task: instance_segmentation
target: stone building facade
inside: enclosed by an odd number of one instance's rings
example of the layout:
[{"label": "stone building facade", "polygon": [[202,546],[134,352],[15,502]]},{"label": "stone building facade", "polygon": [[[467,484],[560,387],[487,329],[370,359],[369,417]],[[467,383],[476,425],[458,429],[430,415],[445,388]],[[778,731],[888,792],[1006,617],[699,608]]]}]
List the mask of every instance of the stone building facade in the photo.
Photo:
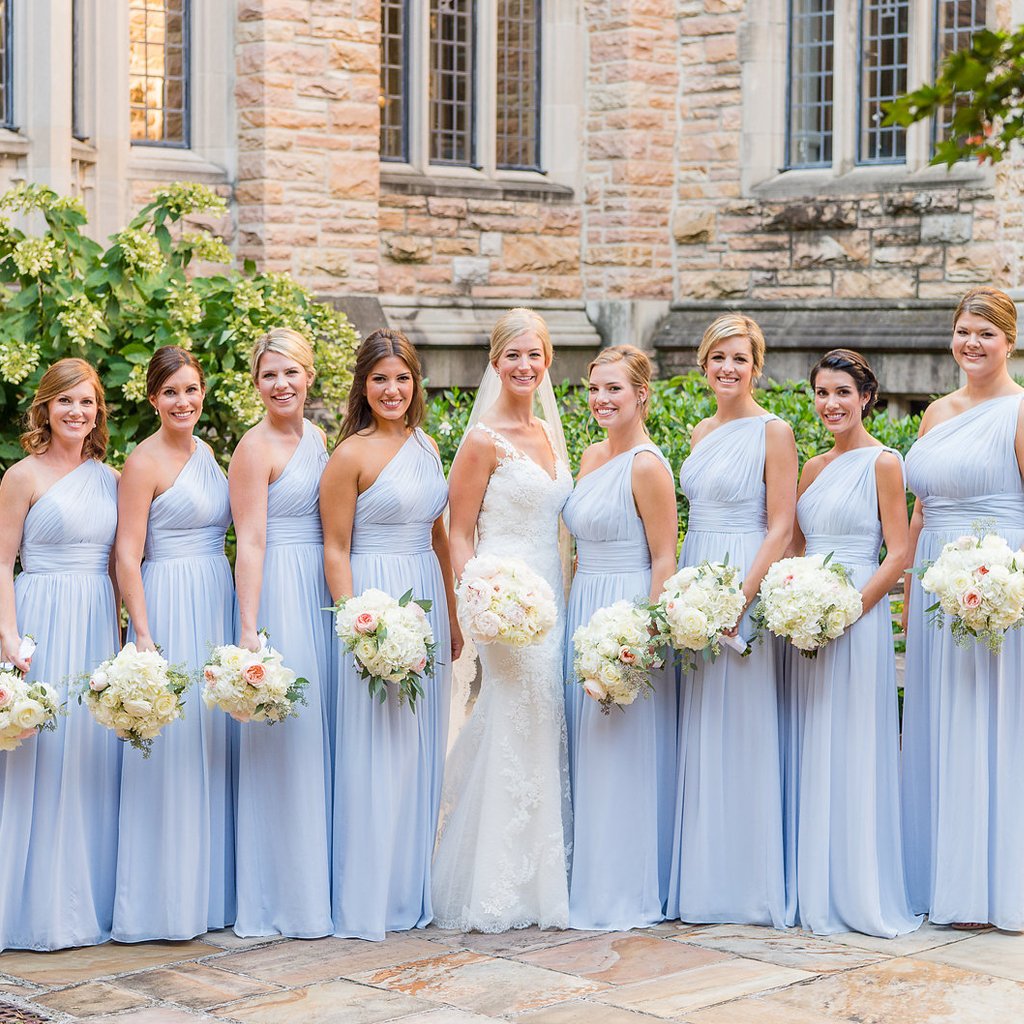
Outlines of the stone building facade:
[{"label": "stone building facade", "polygon": [[770,349],[768,372],[775,377],[802,376],[814,352],[838,343],[864,348],[878,362],[886,389],[910,402],[955,385],[955,368],[945,353],[949,313],[959,293],[977,281],[1014,289],[1024,283],[1024,180],[1019,162],[947,169],[928,166],[936,128],[926,123],[897,134],[877,122],[881,100],[932,76],[937,56],[983,25],[1007,27],[1024,21],[1022,0],[168,0],[0,0],[5,29],[0,179],[43,181],[84,196],[98,236],[116,230],[158,182],[200,179],[231,195],[231,217],[218,226],[240,257],[293,275],[320,295],[340,302],[363,330],[384,322],[403,327],[422,346],[432,385],[476,381],[487,330],[498,310],[517,303],[539,307],[551,322],[562,376],[577,376],[597,344],[627,340],[654,348],[664,373],[689,366],[704,323],[721,310],[742,309],[764,321]]}]

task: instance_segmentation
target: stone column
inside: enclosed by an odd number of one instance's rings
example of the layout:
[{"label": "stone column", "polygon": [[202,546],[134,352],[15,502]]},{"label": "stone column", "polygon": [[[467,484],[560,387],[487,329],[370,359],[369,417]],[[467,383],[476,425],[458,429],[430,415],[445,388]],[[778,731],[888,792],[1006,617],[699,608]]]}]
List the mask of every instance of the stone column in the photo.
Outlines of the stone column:
[{"label": "stone column", "polygon": [[298,281],[323,297],[377,293],[378,277],[379,117],[379,0],[240,0],[238,7],[235,90],[239,148],[237,190],[240,258],[253,258],[264,271],[290,271]]}]

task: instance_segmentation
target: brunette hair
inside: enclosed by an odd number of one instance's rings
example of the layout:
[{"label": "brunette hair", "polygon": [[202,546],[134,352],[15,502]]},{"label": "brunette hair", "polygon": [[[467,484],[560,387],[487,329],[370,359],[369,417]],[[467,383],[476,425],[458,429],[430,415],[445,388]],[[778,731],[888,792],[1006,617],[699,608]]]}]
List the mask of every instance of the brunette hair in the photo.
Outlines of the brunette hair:
[{"label": "brunette hair", "polygon": [[862,408],[861,419],[865,419],[876,403],[879,387],[878,380],[864,356],[855,351],[843,348],[838,348],[829,351],[819,359],[810,372],[809,379],[813,390],[819,370],[827,370],[846,373],[853,379],[859,395],[867,399]]},{"label": "brunette hair", "polygon": [[542,316],[535,311],[524,307],[517,307],[506,312],[497,320],[490,334],[489,362],[494,365],[507,345],[525,333],[532,331],[537,334],[548,365],[552,362],[553,350],[548,327]]},{"label": "brunette hair", "polygon": [[705,330],[697,352],[697,360],[701,371],[706,370],[707,361],[713,349],[721,342],[733,337],[746,337],[750,341],[753,365],[753,374],[755,381],[763,371],[766,345],[763,332],[757,323],[750,317],[737,312],[720,315]]},{"label": "brunette hair", "polygon": [[255,384],[257,379],[260,360],[265,353],[272,352],[283,355],[295,361],[308,372],[315,375],[314,352],[311,344],[303,334],[290,328],[274,328],[256,340],[251,356],[250,365],[251,376]]},{"label": "brunette hair", "polygon": [[83,446],[83,456],[102,460],[106,452],[109,436],[107,425],[107,411],[102,383],[94,367],[81,358],[70,357],[62,359],[50,366],[42,376],[26,416],[26,431],[19,436],[22,447],[29,454],[41,454],[48,450],[52,437],[47,406],[49,402],[81,383],[88,382],[92,385],[95,393],[97,408],[95,425],[85,439]]},{"label": "brunette hair", "polygon": [[621,344],[602,349],[588,367],[588,378],[597,366],[623,363],[630,383],[635,390],[646,389],[646,394],[641,403],[641,418],[646,420],[649,410],[650,390],[652,367],[649,357],[641,350],[630,344]]},{"label": "brunette hair", "polygon": [[366,396],[366,382],[375,365],[383,359],[393,356],[399,358],[408,368],[413,378],[414,387],[412,399],[405,415],[405,425],[412,430],[422,423],[425,413],[425,403],[423,395],[421,364],[415,348],[402,331],[388,328],[380,328],[370,333],[361,343],[356,353],[346,412],[340,431],[340,441],[365,429],[374,423],[374,417]]},{"label": "brunette hair", "polygon": [[148,365],[146,379],[147,397],[153,399],[168,378],[184,367],[190,367],[196,371],[201,388],[205,391],[206,384],[203,369],[193,354],[178,346],[162,346],[154,352]]},{"label": "brunette hair", "polygon": [[964,313],[972,313],[989,321],[1006,335],[1011,351],[1015,348],[1017,332],[1017,313],[1015,303],[1005,292],[990,286],[979,286],[968,291],[959,302],[953,317],[953,329]]}]

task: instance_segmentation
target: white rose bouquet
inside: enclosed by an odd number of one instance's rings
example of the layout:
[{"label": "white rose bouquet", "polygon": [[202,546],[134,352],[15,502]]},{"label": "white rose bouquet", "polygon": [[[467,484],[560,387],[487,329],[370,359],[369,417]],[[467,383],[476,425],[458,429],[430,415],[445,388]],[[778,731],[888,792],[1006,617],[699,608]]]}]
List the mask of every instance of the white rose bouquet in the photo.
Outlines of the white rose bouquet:
[{"label": "white rose bouquet", "polygon": [[850,584],[848,570],[840,564],[831,561],[831,555],[817,555],[782,559],[771,566],[762,581],[759,591],[760,602],[751,615],[758,626],[790,641],[805,656],[813,658],[819,649],[842,634],[862,613],[861,594]]},{"label": "white rose bouquet", "polygon": [[586,693],[598,702],[604,715],[609,713],[613,704],[622,708],[634,702],[640,692],[646,697],[653,688],[650,678],[650,670],[662,664],[657,645],[651,634],[652,618],[648,610],[629,601],[621,600],[608,607],[598,609],[587,623],[577,628],[573,636],[575,655],[573,667]]},{"label": "white rose bouquet", "polygon": [[[713,660],[720,652],[721,642],[727,642],[742,654],[748,649],[745,641],[722,636],[723,631],[736,625],[745,607],[741,572],[726,561],[719,562],[706,561],[696,566],[685,567],[666,580],[660,597],[652,612],[659,629],[659,640],[682,652],[701,652],[705,660]],[[692,654],[688,658],[692,665]]]},{"label": "white rose bouquet", "polygon": [[520,648],[539,642],[557,622],[557,610],[552,588],[541,576],[517,559],[488,556],[476,556],[467,563],[461,581],[456,589],[460,619],[465,629],[476,642],[483,644],[496,643]]},{"label": "white rose bouquet", "polygon": [[309,683],[283,664],[283,656],[269,645],[266,631],[260,631],[260,649],[255,652],[233,645],[223,645],[212,648],[210,660],[203,667],[204,687],[202,693],[203,700],[208,708],[219,708],[239,722],[264,721],[271,725],[298,715],[297,704],[306,704],[304,689]]},{"label": "white rose bouquet", "polygon": [[421,678],[433,672],[436,643],[426,612],[433,606],[430,600],[413,599],[411,589],[397,599],[378,589],[370,588],[358,596],[342,598],[333,607],[337,635],[354,657],[371,695],[385,703],[389,684],[397,684],[399,704],[407,703],[414,713],[416,700],[425,695]]},{"label": "white rose bouquet", "polygon": [[977,534],[963,536],[944,546],[938,558],[918,571],[925,591],[939,598],[927,611],[934,614],[933,619],[940,628],[944,627],[946,615],[950,616],[950,628],[955,642],[961,646],[980,640],[995,654],[1001,650],[1006,629],[1020,627],[1024,618],[1024,550],[1013,551],[1005,539],[992,532],[982,534],[980,530]]},{"label": "white rose bouquet", "polygon": [[[47,683],[38,681],[27,683],[22,673],[6,662],[0,666],[0,750],[14,750],[26,739],[45,729],[53,730],[56,726],[56,717],[60,710],[60,701],[56,690]],[[33,637],[27,635],[22,638],[19,655],[23,659],[30,658],[36,647]]]},{"label": "white rose bouquet", "polygon": [[116,656],[102,663],[89,677],[79,696],[99,724],[114,731],[117,736],[143,752],[144,758],[150,755],[153,740],[165,726],[184,715],[183,695],[192,681],[187,674],[169,664],[158,651],[140,651],[129,641]]}]

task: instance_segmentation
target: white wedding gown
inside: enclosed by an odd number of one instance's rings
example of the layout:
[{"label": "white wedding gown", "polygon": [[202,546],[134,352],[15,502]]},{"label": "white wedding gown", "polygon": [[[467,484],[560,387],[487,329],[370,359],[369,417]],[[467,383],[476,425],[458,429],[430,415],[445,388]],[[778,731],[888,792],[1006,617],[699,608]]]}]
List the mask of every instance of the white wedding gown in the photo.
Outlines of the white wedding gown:
[{"label": "white wedding gown", "polygon": [[519,559],[544,577],[552,586],[559,609],[559,620],[542,642],[521,650],[497,644],[481,645],[482,682],[479,696],[449,755],[444,782],[440,829],[433,867],[432,891],[435,923],[442,928],[496,932],[537,924],[544,928],[568,927],[567,867],[571,825],[562,671],[564,588],[558,540],[559,514],[573,487],[569,467],[555,458],[555,479],[491,428],[478,424],[493,440],[499,462],[488,483],[477,524],[477,553]]}]

